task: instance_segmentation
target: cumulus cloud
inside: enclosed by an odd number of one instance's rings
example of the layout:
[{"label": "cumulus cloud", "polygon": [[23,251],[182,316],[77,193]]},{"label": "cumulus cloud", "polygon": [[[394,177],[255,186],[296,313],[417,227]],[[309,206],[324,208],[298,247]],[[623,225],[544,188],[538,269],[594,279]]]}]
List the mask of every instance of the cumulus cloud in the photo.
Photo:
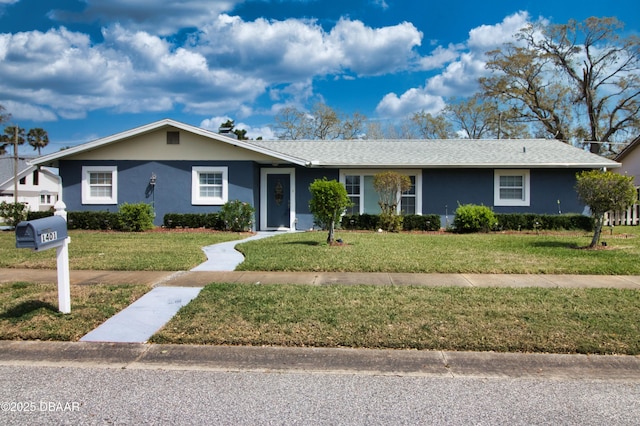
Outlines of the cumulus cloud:
[{"label": "cumulus cloud", "polygon": [[428,113],[435,114],[442,110],[446,105],[442,97],[427,93],[424,89],[413,88],[406,91],[400,96],[394,93],[390,93],[386,95],[377,106],[376,111],[380,116],[389,117],[404,117],[418,111],[424,111]]},{"label": "cumulus cloud", "polygon": [[442,67],[442,71],[426,79],[425,84],[420,87],[410,89],[399,96],[393,92],[384,96],[376,108],[376,112],[384,117],[393,118],[404,117],[414,112],[424,110],[432,113],[437,112],[444,107],[443,98],[452,96],[461,97],[472,96],[478,89],[478,78],[487,74],[485,52],[498,47],[507,42],[514,41],[513,35],[530,22],[530,18],[527,12],[518,12],[505,18],[502,22],[494,25],[484,25],[470,30],[468,39],[465,43],[446,47],[438,46],[428,55],[419,60],[419,70],[434,70]]},{"label": "cumulus cloud", "polygon": [[[44,32],[35,31],[0,35],[0,92],[9,100],[21,99],[60,117],[82,117],[91,110],[110,109],[120,112],[167,111],[178,106],[188,112],[206,113],[230,111],[246,115],[258,97],[266,93],[278,104],[303,103],[314,96],[312,83],[319,78],[347,75],[380,75],[413,68],[418,59],[415,48],[421,44],[422,35],[410,22],[374,29],[359,21],[342,19],[327,31],[314,20],[298,19],[248,21],[219,12],[230,8],[239,1],[216,2],[192,0],[175,2],[159,8],[156,3],[146,0],[117,0],[109,3],[87,0],[87,9],[78,16],[58,11],[50,13],[57,19],[103,21],[102,38],[98,43],[87,34],[67,30],[64,26]],[[175,38],[164,36],[186,26],[199,26],[184,43],[178,45]]]},{"label": "cumulus cloud", "polygon": [[115,22],[133,30],[139,30],[161,35],[171,35],[184,28],[198,28],[215,19],[220,13],[230,10],[244,0],[184,0],[177,2],[159,2],[147,0],[83,0],[87,5],[84,11],[79,13],[62,10],[53,10],[49,15],[51,19],[66,22],[98,22],[105,25]]}]

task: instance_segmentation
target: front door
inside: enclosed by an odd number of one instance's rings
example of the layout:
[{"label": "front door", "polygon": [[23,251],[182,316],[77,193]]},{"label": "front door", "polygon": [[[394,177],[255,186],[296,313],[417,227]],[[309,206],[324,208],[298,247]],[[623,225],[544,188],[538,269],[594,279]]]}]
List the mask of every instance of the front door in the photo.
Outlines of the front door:
[{"label": "front door", "polygon": [[292,212],[294,207],[292,201],[292,176],[293,171],[288,169],[269,169],[263,171],[262,193],[261,202],[262,209],[261,214],[261,229],[267,230],[288,229],[292,228]]}]

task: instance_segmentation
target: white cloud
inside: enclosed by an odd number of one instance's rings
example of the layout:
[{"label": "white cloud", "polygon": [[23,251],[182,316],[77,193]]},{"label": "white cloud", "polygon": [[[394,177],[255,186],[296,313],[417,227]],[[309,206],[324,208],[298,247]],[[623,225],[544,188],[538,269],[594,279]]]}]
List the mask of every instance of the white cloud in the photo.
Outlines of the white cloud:
[{"label": "white cloud", "polygon": [[423,70],[433,70],[444,67],[441,72],[428,78],[423,86],[409,89],[400,96],[394,93],[386,94],[376,107],[376,112],[382,116],[392,118],[402,117],[421,110],[428,112],[438,112],[444,105],[443,98],[452,96],[459,97],[465,97],[473,95],[478,89],[478,78],[487,74],[485,52],[500,46],[505,42],[514,41],[513,36],[529,22],[529,16],[527,12],[519,12],[512,15],[505,17],[503,21],[494,25],[485,25],[472,29],[469,33],[469,37],[464,44],[444,46],[436,46],[430,55],[422,58],[419,62],[419,68]]},{"label": "white cloud", "polygon": [[388,117],[405,117],[414,112],[420,111],[424,111],[428,113],[434,114],[442,110],[445,106],[444,100],[439,96],[435,96],[428,93],[422,89],[412,88],[405,92],[399,97],[394,93],[387,94],[381,101],[376,108],[376,112],[381,116]]},{"label": "white cloud", "polygon": [[469,49],[484,52],[501,46],[503,43],[515,41],[513,37],[516,33],[530,22],[530,18],[528,12],[522,11],[506,17],[501,23],[493,25],[482,25],[469,31],[469,38],[467,44]]},{"label": "white cloud", "polygon": [[380,28],[367,27],[362,22],[342,19],[328,32],[314,21],[295,19],[280,21],[270,21],[261,18],[249,23],[238,17],[222,15],[210,25],[203,28],[195,43],[194,49],[204,54],[211,63],[255,72],[274,82],[292,81],[350,70],[360,75],[377,75],[409,68],[415,56],[414,47],[420,45],[422,34],[410,23]]},{"label": "white cloud", "polygon": [[151,0],[83,0],[87,5],[86,9],[80,13],[69,12],[62,10],[55,10],[50,13],[50,18],[66,22],[93,22],[97,21],[104,25],[108,25],[115,22],[133,30],[138,30],[161,35],[171,35],[184,28],[199,28],[215,19],[219,14],[230,10],[244,0],[185,0],[159,3]]},{"label": "white cloud", "polygon": [[332,53],[340,58],[340,67],[348,69],[360,75],[380,75],[408,68],[410,64],[416,55],[413,49],[421,44],[422,34],[413,24],[406,22],[398,25],[379,28],[366,27],[361,21],[354,21],[341,19],[331,31],[327,39],[328,45],[333,47]]}]

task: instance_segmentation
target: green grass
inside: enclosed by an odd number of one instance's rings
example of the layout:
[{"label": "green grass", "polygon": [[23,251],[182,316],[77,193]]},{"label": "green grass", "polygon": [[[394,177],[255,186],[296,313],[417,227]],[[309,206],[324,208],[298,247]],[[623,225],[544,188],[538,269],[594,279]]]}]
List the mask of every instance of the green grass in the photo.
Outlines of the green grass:
[{"label": "green grass", "polygon": [[[235,233],[209,232],[145,232],[135,233],[88,231],[69,231],[71,241],[69,245],[70,268],[77,270],[141,270],[170,271],[189,270],[207,260],[201,248],[213,244],[242,238],[246,235]],[[3,231],[0,235],[0,268],[56,269],[56,250],[52,249],[42,252],[36,252],[26,249],[15,249],[15,233]]]},{"label": "green grass", "polygon": [[247,259],[237,269],[242,270],[289,271],[343,271],[366,272],[453,273],[589,274],[612,274],[631,275],[640,274],[640,227],[617,227],[613,236],[606,230],[602,240],[607,242],[607,249],[589,250],[580,249],[590,244],[591,234],[571,232],[538,235],[534,233],[488,234],[402,234],[363,232],[340,232],[337,236],[345,241],[343,246],[327,246],[325,232],[313,232],[289,234],[239,244],[235,247],[244,254]]},{"label": "green grass", "polygon": [[177,343],[231,345],[265,345],[331,347],[404,348],[438,350],[615,354],[640,354],[640,292],[631,290],[583,289],[427,288],[423,287],[327,286],[213,284],[204,288],[198,297],[184,308],[158,333],[150,340],[156,343]]},{"label": "green grass", "polygon": [[58,311],[58,302],[57,285],[15,282],[0,284],[0,340],[51,340],[76,341],[93,329],[140,297],[150,289],[148,285],[111,285],[71,286],[71,313],[63,314]]}]

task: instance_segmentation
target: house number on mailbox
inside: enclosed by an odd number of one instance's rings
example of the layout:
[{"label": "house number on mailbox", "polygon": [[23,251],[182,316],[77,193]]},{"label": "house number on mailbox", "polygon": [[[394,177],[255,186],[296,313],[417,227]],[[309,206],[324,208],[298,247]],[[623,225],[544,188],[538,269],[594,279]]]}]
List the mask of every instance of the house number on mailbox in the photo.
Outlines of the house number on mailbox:
[{"label": "house number on mailbox", "polygon": [[52,231],[54,232],[45,233],[41,234],[41,243],[45,243],[54,241],[58,239],[57,236],[57,231]]}]

